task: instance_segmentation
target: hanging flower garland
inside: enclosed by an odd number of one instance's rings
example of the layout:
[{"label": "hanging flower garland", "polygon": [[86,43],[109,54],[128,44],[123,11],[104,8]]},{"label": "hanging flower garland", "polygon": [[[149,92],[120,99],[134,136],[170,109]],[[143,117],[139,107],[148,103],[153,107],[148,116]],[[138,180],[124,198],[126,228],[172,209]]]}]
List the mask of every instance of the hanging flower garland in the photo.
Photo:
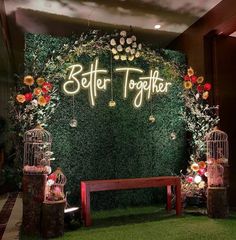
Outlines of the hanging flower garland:
[{"label": "hanging flower garland", "polygon": [[210,107],[207,101],[212,87],[211,84],[204,81],[204,77],[195,75],[194,70],[190,67],[187,71],[187,73],[184,77],[183,85],[185,90],[184,91],[185,109],[183,112],[182,117],[186,124],[186,129],[191,135],[189,140],[189,144],[191,149],[189,166],[186,174],[182,174],[182,189],[184,197],[195,196],[199,196],[206,200],[207,175],[206,152],[205,142],[205,138],[206,134],[216,126],[219,122],[219,118],[216,113],[218,106],[214,106]]}]

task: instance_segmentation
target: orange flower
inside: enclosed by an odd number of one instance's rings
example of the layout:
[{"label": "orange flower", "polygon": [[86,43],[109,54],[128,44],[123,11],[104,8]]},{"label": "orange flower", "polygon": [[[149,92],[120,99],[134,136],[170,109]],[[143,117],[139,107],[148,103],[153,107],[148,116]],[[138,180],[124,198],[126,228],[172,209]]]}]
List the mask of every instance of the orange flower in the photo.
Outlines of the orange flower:
[{"label": "orange flower", "polygon": [[194,75],[194,71],[191,66],[187,71],[187,75],[190,77]]},{"label": "orange flower", "polygon": [[191,81],[185,81],[184,84],[184,88],[187,89],[191,89],[192,88],[192,84]]},{"label": "orange flower", "polygon": [[206,163],[204,161],[200,161],[199,163],[198,161],[198,165],[200,169],[202,169],[206,168]]},{"label": "orange flower", "polygon": [[197,163],[193,163],[191,166],[191,170],[197,172],[199,169],[199,165]]},{"label": "orange flower", "polygon": [[36,81],[39,86],[43,85],[44,81],[45,82],[44,78],[40,77],[39,78],[38,77]]},{"label": "orange flower", "polygon": [[203,82],[204,81],[204,77],[202,76],[201,76],[197,78],[197,83],[199,84]]},{"label": "orange flower", "polygon": [[24,84],[28,86],[32,86],[34,83],[34,78],[33,77],[28,75],[29,76],[25,76],[24,79]]},{"label": "orange flower", "polygon": [[205,101],[209,96],[209,92],[207,91],[205,91],[202,96],[202,97]]},{"label": "orange flower", "polygon": [[44,96],[39,96],[38,99],[38,103],[40,106],[44,106],[48,103],[47,102]]},{"label": "orange flower", "polygon": [[16,96],[17,101],[20,103],[24,103],[26,99],[24,95],[20,94]]},{"label": "orange flower", "polygon": [[41,94],[42,91],[41,88],[37,87],[39,88],[35,88],[33,92],[35,96],[36,95],[37,96]]}]

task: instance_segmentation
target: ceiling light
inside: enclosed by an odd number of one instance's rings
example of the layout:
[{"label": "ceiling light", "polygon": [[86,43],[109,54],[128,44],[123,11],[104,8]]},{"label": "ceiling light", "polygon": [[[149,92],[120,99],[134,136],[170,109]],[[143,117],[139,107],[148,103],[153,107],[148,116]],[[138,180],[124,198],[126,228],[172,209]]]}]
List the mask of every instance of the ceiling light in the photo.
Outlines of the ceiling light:
[{"label": "ceiling light", "polygon": [[154,29],[160,29],[161,27],[161,25],[157,24],[154,26]]}]

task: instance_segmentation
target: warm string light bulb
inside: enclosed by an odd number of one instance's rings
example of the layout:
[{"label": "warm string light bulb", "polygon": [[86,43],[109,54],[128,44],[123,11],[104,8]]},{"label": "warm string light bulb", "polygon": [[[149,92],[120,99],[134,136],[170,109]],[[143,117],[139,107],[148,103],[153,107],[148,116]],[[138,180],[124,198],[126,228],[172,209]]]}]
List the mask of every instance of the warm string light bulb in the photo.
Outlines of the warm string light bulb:
[{"label": "warm string light bulb", "polygon": [[108,104],[108,105],[110,108],[114,108],[116,106],[116,102],[114,101],[113,94],[113,80],[112,65],[113,65],[112,62],[112,54],[111,52],[110,59],[110,72],[111,70],[110,75],[110,80],[111,94],[111,99]]},{"label": "warm string light bulb", "polygon": [[150,123],[154,123],[156,120],[153,114],[153,110],[152,101],[152,97],[151,100],[151,104],[150,102],[151,106],[151,115],[150,115],[148,120],[149,120]]},{"label": "warm string light bulb", "polygon": [[78,122],[76,118],[75,117],[75,113],[74,106],[75,108],[75,103],[74,94],[73,96],[72,100],[73,98],[72,105],[72,115],[73,115],[71,120],[70,120],[69,124],[72,128],[76,128],[78,124]]}]

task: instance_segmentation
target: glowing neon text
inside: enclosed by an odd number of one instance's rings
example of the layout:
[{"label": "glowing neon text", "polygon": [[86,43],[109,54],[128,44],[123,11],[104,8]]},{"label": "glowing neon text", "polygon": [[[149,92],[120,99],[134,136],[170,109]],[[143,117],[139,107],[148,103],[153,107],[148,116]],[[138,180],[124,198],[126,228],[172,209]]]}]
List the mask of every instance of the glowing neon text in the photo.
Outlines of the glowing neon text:
[{"label": "glowing neon text", "polygon": [[[114,72],[124,73],[124,90],[123,94],[124,98],[128,98],[128,91],[136,91],[133,103],[134,107],[138,108],[142,105],[145,95],[148,101],[151,97],[151,96],[160,93],[164,93],[168,91],[171,82],[167,82],[160,78],[158,70],[150,70],[149,76],[140,76],[138,75],[143,74],[143,70],[138,68],[124,67],[120,68],[116,68]],[[76,64],[69,67],[69,71],[70,69],[68,80],[63,84],[63,88],[66,94],[73,95],[78,94],[81,88],[88,89],[90,103],[94,107],[98,90],[107,90],[107,84],[111,82],[111,78],[102,77],[99,75],[108,73],[107,69],[99,69],[98,64],[100,59],[96,59],[94,63],[91,63],[89,72],[83,72],[83,66],[80,64]],[[138,81],[133,78],[138,78]]]}]

